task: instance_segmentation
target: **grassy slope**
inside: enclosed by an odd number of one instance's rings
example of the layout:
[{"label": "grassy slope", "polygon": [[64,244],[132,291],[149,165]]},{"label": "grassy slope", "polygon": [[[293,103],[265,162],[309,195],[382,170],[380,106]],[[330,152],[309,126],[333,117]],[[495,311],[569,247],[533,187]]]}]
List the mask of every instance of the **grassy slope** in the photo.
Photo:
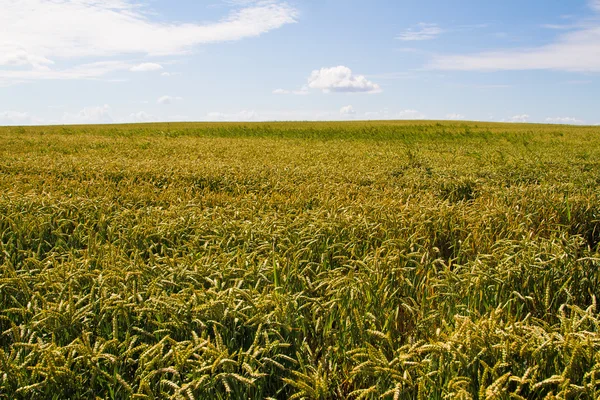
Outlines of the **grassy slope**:
[{"label": "grassy slope", "polygon": [[516,398],[545,398],[597,398],[600,394],[600,319],[595,301],[600,291],[598,244],[600,240],[600,128],[588,127],[435,122],[347,123],[187,124],[14,128],[0,128],[0,398],[224,398],[346,398],[351,394],[368,398]]}]

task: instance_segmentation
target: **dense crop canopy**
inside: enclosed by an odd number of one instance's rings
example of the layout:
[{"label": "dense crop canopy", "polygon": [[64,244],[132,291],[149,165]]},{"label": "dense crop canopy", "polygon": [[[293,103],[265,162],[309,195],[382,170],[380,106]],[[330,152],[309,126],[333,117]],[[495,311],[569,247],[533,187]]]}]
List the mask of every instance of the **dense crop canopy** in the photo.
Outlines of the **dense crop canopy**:
[{"label": "dense crop canopy", "polygon": [[0,399],[134,398],[139,399],[262,399],[266,398],[467,399],[600,398],[600,253],[600,129],[589,127],[447,123],[384,122],[380,123],[169,124],[83,127],[0,128]]}]

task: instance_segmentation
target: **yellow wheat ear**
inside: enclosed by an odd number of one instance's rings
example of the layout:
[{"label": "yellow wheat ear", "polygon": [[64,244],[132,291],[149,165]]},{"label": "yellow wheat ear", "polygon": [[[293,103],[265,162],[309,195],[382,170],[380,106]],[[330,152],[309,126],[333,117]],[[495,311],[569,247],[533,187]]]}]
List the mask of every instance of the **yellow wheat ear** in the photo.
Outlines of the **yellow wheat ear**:
[{"label": "yellow wheat ear", "polygon": [[356,122],[346,123],[198,124],[158,124],[117,126],[0,128],[0,399],[92,398],[133,399],[476,399],[600,398],[600,317],[597,302],[600,284],[600,180],[600,132],[597,127],[584,127],[456,122]]}]

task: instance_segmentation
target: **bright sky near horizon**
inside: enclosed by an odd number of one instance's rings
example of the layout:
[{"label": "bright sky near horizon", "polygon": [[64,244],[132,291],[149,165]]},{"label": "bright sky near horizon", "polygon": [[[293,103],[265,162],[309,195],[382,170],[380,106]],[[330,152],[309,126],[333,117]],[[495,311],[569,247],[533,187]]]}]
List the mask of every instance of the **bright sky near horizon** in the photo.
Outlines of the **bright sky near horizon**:
[{"label": "bright sky near horizon", "polygon": [[344,120],[359,119],[442,119],[583,124],[600,124],[600,0],[507,0],[499,2],[473,0],[31,0],[0,0],[0,125],[180,121]]}]

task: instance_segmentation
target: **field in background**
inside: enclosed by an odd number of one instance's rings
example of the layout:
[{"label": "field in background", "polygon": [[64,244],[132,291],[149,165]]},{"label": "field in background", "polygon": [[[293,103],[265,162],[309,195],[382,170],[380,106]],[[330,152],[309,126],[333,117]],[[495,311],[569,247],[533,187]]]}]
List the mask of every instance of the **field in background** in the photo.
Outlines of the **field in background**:
[{"label": "field in background", "polygon": [[600,398],[600,253],[600,128],[536,125],[434,122],[357,122],[353,123],[190,124],[0,128],[0,399],[129,399],[262,399],[266,398],[469,399]]}]

